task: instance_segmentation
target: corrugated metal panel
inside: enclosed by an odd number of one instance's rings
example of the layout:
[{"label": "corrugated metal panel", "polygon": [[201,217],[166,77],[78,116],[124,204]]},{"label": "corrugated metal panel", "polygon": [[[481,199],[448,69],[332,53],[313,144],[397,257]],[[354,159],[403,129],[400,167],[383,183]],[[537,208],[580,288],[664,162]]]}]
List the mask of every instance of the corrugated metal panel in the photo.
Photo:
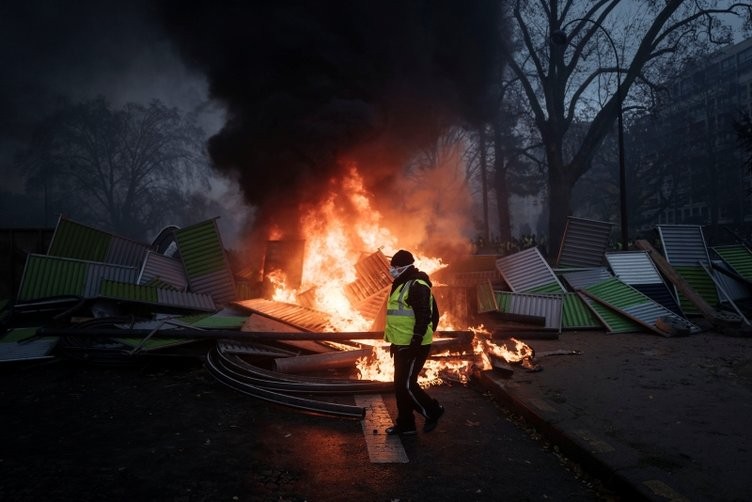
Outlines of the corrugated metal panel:
[{"label": "corrugated metal panel", "polygon": [[47,255],[136,267],[140,266],[148,249],[147,245],[87,226],[61,217],[57,226]]},{"label": "corrugated metal panel", "polygon": [[752,281],[752,252],[744,246],[740,245],[729,245],[727,246],[716,246],[711,248],[722,260],[730,266],[732,270],[745,279]]},{"label": "corrugated metal panel", "polygon": [[594,329],[601,328],[604,326],[587,304],[575,293],[566,293],[563,295],[562,318],[563,329]]},{"label": "corrugated metal panel", "polygon": [[194,310],[203,311],[216,311],[216,306],[212,296],[204,294],[188,292],[176,291],[165,289],[157,289],[158,299],[159,305],[167,305]]},{"label": "corrugated metal panel", "polygon": [[601,299],[607,303],[616,307],[622,308],[646,302],[649,299],[633,288],[615,278],[611,278],[585,288],[588,292]]},{"label": "corrugated metal panel", "polygon": [[[649,298],[630,286],[617,279],[613,278],[587,288],[587,292],[599,300],[620,311],[632,317],[647,327],[654,328],[656,320],[660,317],[669,317],[685,324],[689,327],[694,325]],[[694,331],[698,330],[695,326]]]},{"label": "corrugated metal panel", "polygon": [[533,247],[507,256],[502,257],[496,260],[496,267],[503,278],[513,292],[521,292],[530,291],[536,288],[553,284],[557,284],[561,292],[566,291],[552,270],[537,248]]},{"label": "corrugated metal panel", "polygon": [[169,284],[178,290],[182,291],[187,288],[188,283],[182,263],[177,259],[148,251],[142,266],[138,280],[138,284],[144,285],[156,280]]},{"label": "corrugated metal panel", "polygon": [[621,252],[610,252],[605,255],[609,265],[615,276],[624,282],[631,285],[642,284],[664,283],[664,282],[648,253],[645,251],[625,251]]},{"label": "corrugated metal panel", "polygon": [[72,221],[60,216],[48,250],[48,255],[80,259],[90,261],[103,262],[108,250],[112,236],[106,233]]},{"label": "corrugated metal panel", "polygon": [[359,303],[355,307],[362,316],[367,319],[375,320],[380,311],[385,308],[391,287],[387,286],[379,292],[364,300]]},{"label": "corrugated metal panel", "polygon": [[102,279],[111,279],[123,282],[135,282],[136,276],[136,270],[132,268],[118,265],[91,262],[54,256],[32,254],[28,256],[27,261],[18,294],[18,300],[21,301],[65,295],[80,296],[90,298],[98,295]]},{"label": "corrugated metal panel", "polygon": [[597,284],[613,277],[611,273],[604,267],[600,267],[587,270],[583,270],[575,272],[570,272],[562,273],[562,276],[566,283],[574,290],[583,289],[593,285]]},{"label": "corrugated metal panel", "polygon": [[248,318],[248,316],[209,315],[197,320],[190,324],[196,328],[229,330],[230,329],[240,329]]},{"label": "corrugated metal panel", "polygon": [[562,294],[562,288],[561,284],[557,281],[558,282],[554,282],[547,284],[542,285],[525,292],[529,293],[542,294]]},{"label": "corrugated metal panel", "polygon": [[99,296],[109,298],[153,305],[160,307],[168,307],[199,311],[212,312],[216,310],[212,297],[207,295],[158,288],[134,284],[126,284],[113,281],[103,280]]},{"label": "corrugated metal panel", "polygon": [[157,288],[145,286],[140,286],[136,284],[129,284],[106,280],[103,280],[101,285],[100,294],[103,297],[120,299],[153,304],[158,302]]},{"label": "corrugated metal panel", "polygon": [[657,227],[662,242],[663,254],[669,263],[675,266],[695,266],[700,262],[709,266],[710,262],[701,225],[659,225]]},{"label": "corrugated metal panel", "polygon": [[603,256],[608,246],[612,224],[605,222],[569,217],[556,262],[558,267],[597,267],[603,265]]},{"label": "corrugated metal panel", "polygon": [[[674,266],[675,271],[687,282],[692,289],[704,299],[706,303],[712,307],[717,306],[719,302],[718,295],[715,285],[712,280],[701,266]],[[679,304],[683,311],[688,315],[697,315],[701,314],[700,310],[683,295],[679,292],[678,297]]]},{"label": "corrugated metal panel", "polygon": [[389,263],[384,255],[379,250],[358,261],[355,266],[357,277],[356,281],[346,285],[346,293],[351,304],[355,305],[381,291],[386,287],[392,285],[392,280],[389,274]]},{"label": "corrugated metal panel", "polygon": [[129,284],[136,284],[137,272],[135,268],[111,264],[97,263],[89,263],[87,268],[86,287],[84,294],[85,297],[92,298],[99,295],[103,281],[108,280]]},{"label": "corrugated metal panel", "polygon": [[233,302],[232,304],[248,311],[256,313],[280,321],[304,331],[319,332],[331,329],[329,322],[329,316],[324,313],[308,309],[295,305],[278,302],[262,299],[252,299]]},{"label": "corrugated metal panel", "polygon": [[175,231],[175,237],[178,244],[181,259],[185,268],[191,291],[211,295],[216,303],[222,303],[233,300],[236,296],[234,281],[215,220],[214,219]]},{"label": "corrugated metal panel", "polygon": [[606,327],[609,332],[614,333],[630,333],[644,331],[644,328],[630,319],[599,303],[591,298],[583,297],[583,301],[588,305]]},{"label": "corrugated metal panel", "polygon": [[186,271],[189,278],[206,275],[224,269],[226,265],[226,259],[216,225],[216,221],[213,219],[181,229],[175,231],[175,237],[180,251],[180,255]]},{"label": "corrugated metal panel", "polygon": [[52,259],[44,255],[29,254],[27,259],[17,297],[19,301],[23,301],[49,297],[70,295],[77,296],[82,295],[86,282],[86,262],[62,259]]},{"label": "corrugated metal panel", "polygon": [[498,306],[496,300],[496,295],[490,282],[486,282],[485,284],[479,284],[476,286],[477,308],[477,313],[484,313],[498,311]]},{"label": "corrugated metal panel", "polygon": [[632,286],[639,291],[653,300],[679,316],[684,316],[675,298],[666,284],[662,282],[659,284],[636,284]]},{"label": "corrugated metal panel", "polygon": [[[724,269],[732,274],[737,272],[731,268],[727,263],[719,260],[713,260],[713,267],[715,274],[714,276],[719,283],[724,292],[725,292],[730,296],[733,301],[749,298],[752,294],[750,284],[734,278],[730,275],[723,273]],[[727,299],[721,295],[724,302]]]},{"label": "corrugated metal panel", "polygon": [[627,251],[623,252],[606,253],[606,257],[615,275],[623,282],[629,285],[678,316],[683,316],[679,306],[649,255],[646,251]]},{"label": "corrugated metal panel", "polygon": [[4,336],[0,337],[0,362],[9,362],[25,360],[45,359],[52,357],[50,354],[59,341],[60,337],[44,337],[36,339],[34,337],[38,328],[34,327],[32,328],[22,328],[10,329]]},{"label": "corrugated metal panel", "polygon": [[122,238],[117,237],[113,237],[110,242],[110,246],[104,261],[107,263],[111,263],[138,267],[142,264],[148,249],[146,245]]},{"label": "corrugated metal panel", "polygon": [[643,303],[623,309],[625,313],[651,327],[655,327],[656,323],[659,318],[668,318],[672,320],[673,324],[680,325],[685,327],[694,333],[699,332],[700,328],[686,319],[673,313],[656,303]]},{"label": "corrugated metal panel", "polygon": [[501,312],[540,317],[545,317],[545,327],[551,329],[561,330],[562,322],[562,305],[563,301],[561,296],[553,295],[539,295],[508,292],[496,292],[496,298],[498,306],[498,310]]},{"label": "corrugated metal panel", "polygon": [[236,298],[236,293],[234,283],[234,279],[229,270],[221,270],[216,272],[193,278],[190,282],[190,290],[195,293],[207,294],[213,297],[215,302],[219,304],[223,304]]}]

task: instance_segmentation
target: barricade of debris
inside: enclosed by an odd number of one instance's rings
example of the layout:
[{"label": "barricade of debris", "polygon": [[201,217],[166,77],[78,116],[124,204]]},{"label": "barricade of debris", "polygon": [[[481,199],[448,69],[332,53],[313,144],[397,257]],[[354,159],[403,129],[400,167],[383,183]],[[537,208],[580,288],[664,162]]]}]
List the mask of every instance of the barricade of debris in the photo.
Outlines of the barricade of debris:
[{"label": "barricade of debris", "polygon": [[[380,250],[364,256],[355,264],[358,279],[347,286],[347,297],[354,309],[373,323],[369,331],[343,332],[332,329],[329,315],[311,308],[311,290],[298,294],[295,304],[262,298],[264,282],[249,285],[232,266],[214,219],[184,228],[167,227],[148,246],[60,217],[46,254],[29,254],[16,298],[3,306],[0,363],[66,357],[89,361],[126,361],[144,357],[200,357],[217,380],[242,393],[284,405],[330,415],[362,418],[363,408],[326,401],[320,397],[338,393],[391,392],[391,382],[367,378],[361,366],[378,360],[389,288],[388,261]],[[741,306],[752,294],[752,252],[743,245],[707,247],[700,225],[658,225],[660,252],[645,240],[636,241],[637,250],[608,251],[611,224],[570,217],[556,258],[551,264],[535,246],[506,256],[473,255],[440,271],[433,291],[441,308],[464,328],[439,332],[431,353],[436,361],[460,360],[465,372],[494,371],[510,377],[518,367],[527,372],[541,371],[540,359],[546,355],[579,354],[568,349],[538,355],[521,340],[559,339],[561,333],[595,329],[609,333],[641,332],[665,336],[687,336],[709,327],[728,334],[747,335],[750,324]],[[264,267],[292,266],[291,276],[301,271],[303,242],[270,243]]]}]

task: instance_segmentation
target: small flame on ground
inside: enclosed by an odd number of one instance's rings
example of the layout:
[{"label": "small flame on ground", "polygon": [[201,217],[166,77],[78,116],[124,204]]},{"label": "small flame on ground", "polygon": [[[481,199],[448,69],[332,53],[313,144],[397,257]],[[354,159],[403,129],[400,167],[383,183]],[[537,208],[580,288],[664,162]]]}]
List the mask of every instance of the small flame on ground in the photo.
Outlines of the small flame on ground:
[{"label": "small flame on ground", "polygon": [[[505,344],[499,345],[492,341],[490,332],[482,325],[467,329],[473,333],[472,348],[472,354],[448,352],[433,355],[427,360],[418,382],[423,387],[443,384],[447,378],[465,383],[469,380],[474,370],[489,370],[493,368],[489,354],[501,358],[510,363],[520,362],[533,356],[533,349],[523,342],[514,338],[509,339],[515,344],[513,349],[508,348]],[[375,348],[373,354],[369,357],[359,359],[356,363],[360,380],[393,381],[393,362],[389,353],[389,347],[386,343]]]}]

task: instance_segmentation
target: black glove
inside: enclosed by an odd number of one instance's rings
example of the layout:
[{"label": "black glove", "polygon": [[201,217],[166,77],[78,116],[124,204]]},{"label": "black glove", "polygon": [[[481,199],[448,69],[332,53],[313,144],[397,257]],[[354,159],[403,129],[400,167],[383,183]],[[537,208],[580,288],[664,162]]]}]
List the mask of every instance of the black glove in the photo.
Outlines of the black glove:
[{"label": "black glove", "polygon": [[418,334],[413,334],[410,344],[410,349],[414,351],[415,353],[420,348],[422,344],[423,336]]},{"label": "black glove", "polygon": [[391,344],[389,348],[390,357],[393,358],[395,353],[398,351],[397,347],[395,344]]}]

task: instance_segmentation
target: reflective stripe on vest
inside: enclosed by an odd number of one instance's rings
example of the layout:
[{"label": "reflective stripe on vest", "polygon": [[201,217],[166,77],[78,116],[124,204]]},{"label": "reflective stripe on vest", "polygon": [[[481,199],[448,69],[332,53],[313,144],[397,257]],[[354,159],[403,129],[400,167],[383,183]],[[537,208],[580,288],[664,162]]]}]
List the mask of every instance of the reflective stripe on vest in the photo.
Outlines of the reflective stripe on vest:
[{"label": "reflective stripe on vest", "polygon": [[414,279],[403,284],[399,291],[399,294],[397,298],[397,309],[387,309],[387,315],[400,316],[414,317],[414,313],[413,309],[406,304],[404,300],[405,294],[416,280]]},{"label": "reflective stripe on vest", "polygon": [[[385,331],[384,332],[384,338],[387,342],[399,345],[409,345],[413,334],[413,330],[415,323],[415,315],[413,310],[406,302],[410,287],[416,282],[426,286],[430,291],[430,286],[423,280],[417,279],[413,279],[400,286],[400,288],[391,293],[388,299]],[[433,337],[433,331],[430,320],[423,338],[423,344],[431,344]],[[429,293],[429,306],[431,312],[433,312],[433,295]]]}]

